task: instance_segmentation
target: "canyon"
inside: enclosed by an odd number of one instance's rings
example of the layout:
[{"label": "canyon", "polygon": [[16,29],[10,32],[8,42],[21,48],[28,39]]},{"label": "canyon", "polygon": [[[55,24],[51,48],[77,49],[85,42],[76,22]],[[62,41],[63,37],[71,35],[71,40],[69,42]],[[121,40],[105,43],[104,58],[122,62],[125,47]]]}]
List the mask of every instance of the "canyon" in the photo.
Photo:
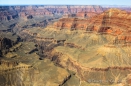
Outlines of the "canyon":
[{"label": "canyon", "polygon": [[131,30],[131,18],[130,7],[126,7],[98,6],[93,5],[91,6],[87,5],[81,6],[83,5],[68,5],[56,6],[45,5],[43,6],[1,6],[0,9],[0,86],[120,86],[130,86],[131,66],[131,53],[130,49],[131,47],[131,38],[130,34]]}]

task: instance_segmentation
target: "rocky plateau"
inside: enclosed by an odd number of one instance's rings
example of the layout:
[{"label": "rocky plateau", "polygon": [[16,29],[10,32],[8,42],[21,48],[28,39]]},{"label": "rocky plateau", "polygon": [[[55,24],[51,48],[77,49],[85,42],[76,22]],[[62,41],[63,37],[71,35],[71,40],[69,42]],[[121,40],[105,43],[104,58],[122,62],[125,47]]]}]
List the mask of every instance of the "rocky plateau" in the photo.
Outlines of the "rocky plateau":
[{"label": "rocky plateau", "polygon": [[77,6],[73,5],[57,6],[52,6],[47,5],[43,6],[1,6],[0,9],[0,56],[0,86],[130,86],[131,84],[131,50],[131,34],[130,36],[131,28],[131,18],[130,7],[116,7],[116,8],[108,6]]}]

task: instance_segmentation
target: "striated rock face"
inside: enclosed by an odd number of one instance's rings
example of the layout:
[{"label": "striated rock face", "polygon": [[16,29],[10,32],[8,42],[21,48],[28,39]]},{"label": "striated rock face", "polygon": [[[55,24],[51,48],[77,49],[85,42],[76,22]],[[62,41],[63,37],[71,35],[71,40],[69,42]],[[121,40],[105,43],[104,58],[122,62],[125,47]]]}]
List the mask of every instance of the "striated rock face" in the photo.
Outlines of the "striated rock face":
[{"label": "striated rock face", "polygon": [[[124,11],[117,9],[112,9],[108,10],[101,14],[97,16],[90,19],[89,20],[90,22],[91,20],[90,25],[92,25],[97,28],[93,28],[97,31],[100,32],[107,32],[108,33],[109,32],[110,34],[111,31],[115,33],[116,31],[116,34],[120,34],[118,33],[124,30],[123,29],[124,27],[126,31],[127,30],[130,29],[130,25],[129,27],[130,21],[129,23],[130,19],[130,13],[128,13],[125,11]],[[121,20],[125,21],[123,22],[119,20]]]},{"label": "striated rock face", "polygon": [[75,17],[80,18],[89,18],[99,14],[103,12],[104,11],[102,7],[98,6],[91,6],[93,7],[89,7],[88,9],[80,11],[81,12],[76,13]]},{"label": "striated rock face", "polygon": [[[122,83],[125,77],[124,76],[128,77],[127,78],[123,83],[130,84],[130,77],[126,75],[130,74],[131,66],[125,65],[124,61],[126,58],[130,59],[130,52],[128,52],[128,49],[130,49],[130,45],[131,43],[130,38],[131,40],[130,33],[131,28],[130,26],[131,14],[125,11],[124,11],[117,9],[109,9],[103,13],[89,19],[78,19],[75,21],[71,21],[71,19],[62,19],[53,25],[57,28],[68,29],[72,29],[69,24],[74,23],[79,25],[80,23],[81,25],[78,30],[82,30],[80,29],[83,27],[85,29],[82,29],[83,30],[87,32],[93,32],[87,35],[89,36],[85,37],[85,32],[82,37],[77,39],[75,37],[70,39],[70,44],[71,44],[71,42],[75,43],[71,45],[74,46],[73,48],[71,47],[68,51],[68,48],[64,47],[59,47],[55,48],[53,54],[57,56],[58,57],[57,62],[61,65],[66,68],[70,68],[70,70],[76,71],[81,78],[82,80],[86,80],[93,83],[93,81],[95,81],[99,83],[109,84],[114,83]],[[73,45],[76,44],[83,45],[84,50],[83,51]],[[103,45],[98,47],[99,43],[101,45],[102,40],[105,41],[104,46],[103,48]],[[111,78],[113,74],[114,77],[119,77],[119,79],[117,78]],[[113,36],[111,38],[109,37],[106,38],[105,35],[109,36]],[[130,63],[127,59],[125,62],[128,62],[130,65]],[[124,50],[126,52],[122,53],[121,50],[123,51]],[[88,68],[84,66],[88,66],[87,65],[89,64]],[[97,36],[92,34],[98,34]],[[82,42],[82,39],[86,40]],[[94,47],[91,47],[91,45],[94,45]],[[99,80],[102,80],[102,82],[99,82]],[[74,38],[75,40],[75,42],[73,42]],[[76,41],[78,39],[81,41]],[[102,38],[99,36],[103,36]],[[85,47],[84,45],[85,43],[86,45]],[[88,48],[87,50],[86,48],[87,46]],[[118,75],[117,74],[120,74],[120,76]],[[79,21],[82,20],[82,22]],[[77,29],[77,27],[74,28]],[[119,58],[119,59],[116,58],[120,57]],[[65,21],[67,20],[68,22]],[[62,25],[64,24],[65,26]],[[85,24],[85,27],[82,26],[84,26]],[[72,52],[67,52],[70,51]],[[110,61],[109,63],[107,62]],[[106,76],[109,75],[111,76]],[[92,43],[91,41],[92,39]],[[98,42],[98,46],[97,44]],[[99,57],[100,55],[100,59]]]},{"label": "striated rock face", "polygon": [[[119,63],[122,65],[120,66],[116,66],[114,61],[113,60],[111,61],[110,56],[100,56],[100,59],[99,56],[101,54],[96,52],[96,55],[90,47],[90,49],[91,53],[90,54],[89,52],[84,53],[82,55],[82,52],[84,52],[85,51],[80,52],[79,51],[78,49],[72,52],[74,52],[78,52],[78,54],[76,54],[74,53],[74,56],[73,53],[70,54],[67,51],[70,51],[68,48],[62,48],[59,47],[54,50],[57,50],[52,52],[55,52],[51,54],[56,55],[57,59],[56,59],[59,64],[65,68],[67,68],[76,72],[79,77],[81,77],[81,80],[84,80],[88,82],[89,83],[93,83],[106,84],[108,85],[114,83],[122,83],[122,81],[125,77],[126,76],[128,75],[126,74],[130,74],[130,70],[131,70],[130,66],[127,67],[127,66],[122,67],[123,64]],[[110,66],[106,68],[107,67],[103,67],[106,65],[107,62],[108,65],[108,60],[110,61],[109,64]],[[108,53],[112,56],[113,56],[113,51],[112,53]],[[121,62],[124,58],[126,57],[121,57]],[[65,50],[63,51],[61,50],[66,49],[68,50],[66,51]],[[117,59],[117,57],[113,57],[112,59],[114,58]],[[103,53],[105,52],[101,51],[99,52]],[[94,79],[97,82],[93,82]],[[103,82],[99,82],[100,79]],[[94,54],[92,57],[91,55],[92,52],[92,54]],[[117,61],[116,64],[118,63],[120,61]],[[86,53],[87,53],[88,53],[87,56]],[[112,65],[110,64],[112,62]],[[106,62],[105,64],[104,61]],[[60,48],[60,52],[59,50]],[[87,66],[88,64],[88,68]],[[78,58],[77,56],[78,55]],[[117,77],[119,78],[116,78]]]},{"label": "striated rock face", "polygon": [[76,14],[76,17],[81,18],[89,18],[99,14],[100,13],[94,12],[80,12]]},{"label": "striated rock face", "polygon": [[[21,30],[17,33],[23,40],[23,42],[17,43],[9,48],[2,59],[0,59],[0,85],[3,86],[33,86],[90,86],[90,85],[94,86],[98,86],[105,85],[103,86],[114,85],[114,86],[121,85],[126,85],[130,84],[131,58],[131,38],[130,34],[131,30],[130,22],[131,18],[131,14],[125,11],[117,9],[110,9],[102,13],[100,11],[95,14],[96,12],[92,6],[60,6],[62,7],[56,6],[48,6],[38,7],[34,6],[24,7],[18,7],[13,8],[16,10],[20,11],[20,17],[31,20],[35,17],[35,13],[31,12],[32,9],[47,9],[47,11],[51,11],[55,13],[64,13],[70,10],[66,10],[67,8],[71,10],[69,11],[75,13],[77,7],[77,11],[81,11],[77,13],[81,18],[62,18],[58,21],[51,25],[43,29],[41,28],[37,28],[37,26],[42,26],[50,20],[43,20],[39,23],[30,24],[27,26],[24,25],[22,21],[16,24],[12,24],[15,28],[19,28],[15,30]],[[8,45],[5,40],[0,42],[5,44],[4,46]],[[84,10],[83,8],[90,8],[89,12]],[[31,13],[21,12],[20,10],[25,10]],[[22,23],[24,27],[20,28],[20,26]],[[29,27],[32,29],[25,29]],[[63,11],[61,10],[66,9]],[[84,11],[80,10],[83,9]],[[53,61],[54,63],[50,62]],[[31,28],[34,27],[36,28]],[[77,83],[72,83],[75,82]]]},{"label": "striated rock face", "polygon": [[[11,20],[17,17],[21,17],[25,19],[29,18],[29,16],[43,16],[48,15],[53,16],[55,14],[69,14],[81,12],[90,12],[99,13],[103,12],[103,10],[101,6],[70,6],[72,5],[68,6],[64,5],[66,6],[9,6],[11,7],[1,6],[0,9],[1,11],[0,16],[0,20],[3,21],[3,20],[6,21]],[[78,17],[80,17],[79,15],[78,13]],[[91,13],[87,14],[90,15],[90,14]],[[83,15],[82,13],[81,15]]]},{"label": "striated rock face", "polygon": [[[103,12],[105,13],[100,14],[88,19],[71,18],[64,18],[59,20],[58,22],[54,23],[54,28],[63,29],[63,28],[70,29],[70,30],[73,29],[81,29],[87,31],[95,31],[101,33],[99,32],[107,33],[111,33],[115,35],[116,35],[120,34],[119,35],[124,31],[130,30],[131,26],[130,28],[130,23],[131,17],[130,19],[131,14],[126,12],[127,11],[123,11],[118,9],[110,9],[110,10]],[[122,29],[125,28],[127,29]],[[121,20],[123,21],[120,21]]]},{"label": "striated rock face", "polygon": [[71,18],[65,18],[61,19],[57,22],[55,22],[53,26],[55,29],[59,29],[59,30],[63,29],[74,30],[82,30],[86,32],[84,33],[94,32],[92,33],[103,34],[107,34],[114,35],[115,39],[114,39],[113,43],[118,43],[118,44],[120,43],[126,45],[130,45],[130,39],[131,39],[130,35],[131,25],[130,27],[131,22],[130,24],[131,18],[131,14],[125,11],[117,9],[111,9],[104,12],[105,13],[100,14],[88,19]]},{"label": "striated rock face", "polygon": [[[26,34],[29,38],[31,35],[33,39],[41,41],[50,41],[51,43],[44,47],[46,48],[50,47],[51,44],[57,44],[61,43],[64,45],[60,45],[53,47],[53,48],[47,55],[49,59],[54,62],[61,67],[75,72],[76,76],[81,80],[79,81],[84,81],[88,83],[96,83],[100,85],[116,85],[120,84],[123,85],[130,84],[130,74],[129,76],[131,69],[131,61],[130,63],[131,57],[131,50],[130,52],[131,44],[130,31],[131,29],[130,24],[131,14],[125,11],[117,9],[111,9],[88,19],[74,18],[63,18],[53,24],[53,26],[47,27],[45,29],[41,29],[23,30],[20,35],[26,38]],[[64,84],[66,84],[70,82],[70,80],[68,81]],[[48,51],[44,51],[45,54]],[[87,84],[84,86],[88,86]],[[124,80],[126,79],[127,81]]]},{"label": "striated rock face", "polygon": [[88,22],[87,19],[83,19],[73,18],[63,18],[61,19],[57,22],[54,23],[54,28],[59,29],[63,29],[76,30],[81,29],[82,30],[86,30],[87,22]]},{"label": "striated rock face", "polygon": [[[126,78],[128,74],[130,74],[131,67],[130,64],[131,55],[130,54],[130,46],[121,46],[123,45],[122,42],[118,42],[118,43],[113,42],[116,37],[116,36],[108,34],[86,33],[83,31],[78,30],[70,31],[65,29],[61,30],[56,30],[53,28],[48,28],[50,27],[43,29],[38,29],[26,30],[22,31],[23,35],[20,36],[22,36],[28,34],[27,36],[33,36],[33,32],[40,31],[35,35],[34,39],[40,42],[41,41],[49,41],[53,43],[49,43],[43,48],[49,48],[54,43],[52,42],[60,44],[59,43],[60,41],[63,42],[65,44],[56,47],[50,52],[47,54],[47,58],[49,58],[53,61],[58,65],[63,68],[68,69],[75,72],[76,75],[74,76],[78,76],[80,80],[81,81],[85,81],[88,83],[97,83],[101,85],[109,85],[113,84],[122,83],[124,78]],[[48,51],[44,51],[45,54]],[[59,41],[59,42],[53,42],[55,41]],[[66,85],[68,83],[68,79],[67,81]],[[96,82],[92,81],[95,80]],[[98,81],[101,80],[101,82]],[[64,41],[61,40],[63,39]],[[124,54],[123,52],[124,50]]]},{"label": "striated rock face", "polygon": [[[66,5],[61,6],[57,5],[59,6],[55,5],[56,6],[50,5],[45,6],[47,5],[43,6],[0,6],[0,21],[4,21],[2,20],[6,21],[14,19],[18,17],[21,17],[26,19],[27,17],[31,15],[32,16],[43,16],[48,15],[53,16],[55,14],[68,14],[63,16],[66,17],[74,17],[85,18],[89,18],[94,16],[98,14],[103,12],[108,9],[112,8],[114,7],[109,6],[105,6],[101,7],[103,6],[91,5],[84,5],[86,6],[78,5],[73,5],[75,6],[69,5],[68,6]],[[130,7],[115,7],[113,8],[117,8],[128,11],[129,12],[131,11]]]}]

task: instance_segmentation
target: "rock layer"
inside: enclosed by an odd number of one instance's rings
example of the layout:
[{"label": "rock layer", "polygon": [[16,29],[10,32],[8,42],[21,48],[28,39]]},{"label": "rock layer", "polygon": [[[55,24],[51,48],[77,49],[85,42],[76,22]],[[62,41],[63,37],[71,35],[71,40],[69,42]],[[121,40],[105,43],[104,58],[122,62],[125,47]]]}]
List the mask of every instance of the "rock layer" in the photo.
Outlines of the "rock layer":
[{"label": "rock layer", "polygon": [[[122,85],[130,84],[131,58],[130,44],[131,40],[130,35],[130,22],[131,16],[130,18],[130,13],[122,10],[116,9],[111,9],[104,12],[90,17],[86,19],[78,18],[63,18],[56,22],[52,25],[48,26],[45,28],[33,28],[31,27],[27,29],[28,26],[24,26],[23,22],[14,25],[13,29],[14,28],[19,31],[15,33],[20,36],[23,40],[29,42],[23,42],[17,43],[10,48],[9,48],[8,52],[4,54],[4,58],[0,59],[0,84],[4,86],[6,85],[25,86],[31,85],[42,86],[65,86],[72,85],[86,86],[91,85],[90,82],[95,84],[91,86],[96,86],[96,84],[103,85],[113,85],[124,84]],[[53,6],[46,6],[40,8],[42,9],[53,10],[53,12],[57,12],[54,8],[59,8],[58,13],[63,13],[67,11],[60,11],[66,9],[66,5],[60,8],[56,6],[52,7]],[[25,10],[30,10],[39,8],[41,7],[35,7],[30,6],[25,8],[17,7],[14,9],[20,11],[20,9]],[[32,15],[28,15],[24,12],[21,17],[28,17],[26,21],[32,20],[34,13]],[[76,12],[74,8],[82,9],[85,7],[77,6],[69,6],[69,8],[74,9],[70,12]],[[89,7],[91,12],[95,12],[92,7]],[[75,83],[71,83],[72,80],[77,81],[77,85]],[[23,24],[23,27],[20,29],[20,25]],[[38,26],[36,24],[32,26]],[[70,73],[71,70],[74,73]],[[54,64],[51,62],[53,60]],[[126,79],[128,81],[123,81]],[[84,16],[85,18],[85,13]],[[13,77],[18,77],[16,78]]]},{"label": "rock layer", "polygon": [[0,20],[3,21],[3,20],[6,21],[14,19],[17,17],[21,17],[25,19],[26,19],[30,16],[43,16],[48,15],[53,16],[55,14],[69,14],[76,13],[84,11],[85,12],[94,12],[99,13],[103,12],[103,10],[101,6],[68,6],[64,5],[66,6],[8,6],[10,7],[2,6],[0,8],[2,9],[0,9],[1,11],[0,16]]},{"label": "rock layer", "polygon": [[[130,74],[131,67],[130,64],[131,55],[130,54],[131,52],[129,51],[131,47],[130,46],[130,28],[131,30],[130,23],[130,13],[127,12],[122,10],[116,9],[112,9],[105,11],[105,12],[88,19],[70,18],[65,18],[58,20],[60,21],[55,22],[53,26],[48,27],[44,29],[40,29],[37,33],[34,38],[36,40],[43,41],[47,41],[47,40],[53,43],[58,43],[62,41],[63,45],[56,47],[51,51],[51,55],[46,54],[49,58],[61,67],[75,72],[77,77],[79,77],[81,81],[85,81],[88,83],[97,83],[101,85],[105,85],[120,84],[125,83],[123,78],[126,78],[131,79],[126,75]],[[25,34],[27,34],[33,36],[33,33],[36,32],[36,28],[31,30],[24,30],[20,33]],[[103,82],[99,82],[100,79]],[[91,82],[88,80],[92,80]],[[45,47],[49,47],[49,44],[48,46]],[[124,21],[119,21],[122,20]]]}]

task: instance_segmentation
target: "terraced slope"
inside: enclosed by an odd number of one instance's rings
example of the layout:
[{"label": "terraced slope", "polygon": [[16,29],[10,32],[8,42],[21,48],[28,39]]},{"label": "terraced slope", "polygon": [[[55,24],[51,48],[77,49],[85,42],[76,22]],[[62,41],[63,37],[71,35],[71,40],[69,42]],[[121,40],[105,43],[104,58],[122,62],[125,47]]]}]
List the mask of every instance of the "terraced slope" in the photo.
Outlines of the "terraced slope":
[{"label": "terraced slope", "polygon": [[35,49],[34,43],[28,42],[23,42],[16,45],[11,48],[10,47],[10,52],[8,52],[5,56],[5,57],[0,60],[0,86],[34,86],[57,86],[63,84],[65,80],[69,78],[70,76],[70,75],[66,70],[59,67],[56,67],[52,62],[47,59],[43,60],[39,60],[39,56],[36,53],[36,51],[31,53],[29,52],[32,51],[34,49]]},{"label": "terraced slope", "polygon": [[[55,23],[53,27],[48,27],[44,29],[39,29],[33,28],[28,30],[24,30],[19,34],[20,36],[25,35],[31,36],[33,40],[42,41],[49,41],[55,44],[63,43],[63,46],[59,46],[54,48],[51,52],[51,55],[49,55],[51,59],[62,67],[70,70],[75,72],[77,77],[79,77],[81,82],[82,81],[86,81],[88,83],[96,83],[100,85],[110,85],[123,84],[130,83],[130,78],[131,64],[130,59],[131,61],[130,48],[131,50],[130,43],[130,18],[130,13],[117,9],[111,9],[103,13],[87,20],[77,19],[72,19],[75,21],[71,21],[67,22],[65,19],[61,19],[61,20]],[[76,23],[79,22],[80,26],[75,29],[71,30],[69,23]],[[56,24],[60,24],[61,22],[67,25],[68,26],[59,26],[59,30]],[[85,25],[84,29],[80,29],[81,25],[85,24],[83,25]]]}]

